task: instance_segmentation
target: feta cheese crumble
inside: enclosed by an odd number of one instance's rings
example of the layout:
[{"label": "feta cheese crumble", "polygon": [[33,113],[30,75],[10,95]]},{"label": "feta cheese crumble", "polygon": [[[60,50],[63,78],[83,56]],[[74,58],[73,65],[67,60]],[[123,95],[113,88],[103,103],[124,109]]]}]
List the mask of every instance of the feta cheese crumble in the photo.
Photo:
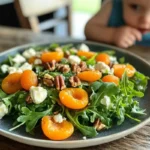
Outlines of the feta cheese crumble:
[{"label": "feta cheese crumble", "polygon": [[100,61],[96,64],[95,65],[95,69],[101,71],[103,73],[109,73],[110,71],[110,67],[103,62],[100,62]]},{"label": "feta cheese crumble", "polygon": [[8,112],[8,108],[6,106],[3,102],[0,102],[0,119],[2,119]]},{"label": "feta cheese crumble", "polygon": [[103,99],[101,99],[101,104],[105,105],[108,109],[109,108],[111,104],[111,101],[109,96],[105,95]]},{"label": "feta cheese crumble", "polygon": [[86,140],[88,138],[85,136],[83,136],[83,140]]},{"label": "feta cheese crumble", "polygon": [[29,59],[31,57],[36,56],[36,51],[32,48],[28,48],[30,49],[25,50],[22,55],[26,58]]},{"label": "feta cheese crumble", "polygon": [[35,65],[39,65],[43,63],[42,62],[41,59],[35,59],[34,63]]},{"label": "feta cheese crumble", "polygon": [[64,119],[63,120],[63,116],[59,113],[59,114],[53,116],[54,121],[57,123],[62,123]]},{"label": "feta cheese crumble", "polygon": [[22,63],[26,61],[26,60],[22,55],[18,54],[12,59],[13,62],[18,63]]},{"label": "feta cheese crumble", "polygon": [[81,60],[78,56],[72,55],[70,55],[68,59],[68,61],[72,64],[76,64],[74,63],[79,64],[80,64]]},{"label": "feta cheese crumble", "polygon": [[18,69],[21,69],[23,71],[28,70],[32,70],[32,65],[26,62],[27,63],[25,63]]},{"label": "feta cheese crumble", "polygon": [[4,63],[1,67],[1,71],[4,73],[8,72],[8,70],[9,66],[5,64]]},{"label": "feta cheese crumble", "polygon": [[89,47],[85,44],[81,44],[79,48],[81,50],[86,52],[90,51]]},{"label": "feta cheese crumble", "polygon": [[42,103],[46,98],[47,96],[47,90],[42,87],[36,87],[32,86],[29,91],[30,93],[30,95],[33,101],[33,103],[38,104]]},{"label": "feta cheese crumble", "polygon": [[22,73],[23,71],[19,68],[13,67],[9,67],[8,70],[9,75],[10,74],[15,73]]}]

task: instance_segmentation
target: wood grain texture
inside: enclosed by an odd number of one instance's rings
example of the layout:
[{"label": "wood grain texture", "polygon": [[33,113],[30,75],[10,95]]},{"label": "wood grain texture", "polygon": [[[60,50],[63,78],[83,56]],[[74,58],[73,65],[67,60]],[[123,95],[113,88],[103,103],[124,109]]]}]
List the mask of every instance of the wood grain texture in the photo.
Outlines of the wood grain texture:
[{"label": "wood grain texture", "polygon": [[[56,41],[62,39],[57,37],[56,37],[48,33],[44,33],[38,34],[32,32],[28,30],[23,30],[12,28],[0,27],[0,51],[4,51],[10,48],[20,45],[33,42],[50,42],[52,39]],[[150,123],[139,130],[130,135],[123,138],[106,144],[94,146],[92,147],[75,149],[78,150],[149,150],[150,148]],[[0,150],[46,150],[46,148],[43,148],[31,146],[19,143],[9,139],[2,136],[0,136]],[[130,48],[127,50],[131,51],[136,54],[141,56],[145,59],[150,63],[150,48],[142,47],[137,47],[135,46]],[[50,147],[49,150],[51,149]],[[52,149],[55,150],[57,149]]]}]

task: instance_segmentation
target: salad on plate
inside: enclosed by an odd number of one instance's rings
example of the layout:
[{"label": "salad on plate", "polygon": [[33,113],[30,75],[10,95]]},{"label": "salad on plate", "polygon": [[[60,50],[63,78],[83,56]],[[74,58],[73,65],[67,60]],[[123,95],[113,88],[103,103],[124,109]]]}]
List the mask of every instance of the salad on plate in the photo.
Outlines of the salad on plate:
[{"label": "salad on plate", "polygon": [[137,122],[140,122],[139,116],[146,115],[146,110],[141,108],[139,104],[140,100],[139,98],[143,97],[148,83],[148,77],[138,71],[132,64],[125,62],[125,57],[117,58],[114,51],[106,51],[94,52],[94,49],[90,49],[87,45],[83,44],[75,47],[71,44],[65,45],[61,45],[54,43],[48,46],[41,46],[26,48],[22,53],[18,53],[13,56],[8,56],[7,59],[0,63],[0,82],[1,86],[0,93],[0,120],[5,116],[9,116],[13,118],[14,122],[10,131],[15,130],[24,125],[26,132],[27,132],[32,134],[37,126],[39,126],[45,136],[51,140],[64,140],[70,137],[77,129],[83,135],[83,139],[96,136],[98,134],[116,125],[120,125],[128,118]]}]

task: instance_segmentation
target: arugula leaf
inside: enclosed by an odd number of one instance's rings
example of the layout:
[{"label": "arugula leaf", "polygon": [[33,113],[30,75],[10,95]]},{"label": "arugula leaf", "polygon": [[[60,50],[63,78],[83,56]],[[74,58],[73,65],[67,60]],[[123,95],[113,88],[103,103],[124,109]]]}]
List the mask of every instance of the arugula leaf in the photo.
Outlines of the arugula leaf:
[{"label": "arugula leaf", "polygon": [[77,114],[73,116],[71,115],[69,110],[67,108],[65,111],[67,116],[69,119],[74,125],[77,129],[79,129],[82,134],[88,137],[93,137],[97,135],[97,132],[95,128],[91,126],[92,127],[88,126],[87,126],[80,124],[78,117],[79,119],[79,114]]},{"label": "arugula leaf", "polygon": [[139,91],[144,92],[145,91],[147,87],[148,81],[150,78],[139,72],[135,72],[135,74],[131,79],[131,80],[135,85],[135,89]]},{"label": "arugula leaf", "polygon": [[116,52],[113,50],[107,50],[99,52],[101,53],[105,53],[109,55],[115,55]]},{"label": "arugula leaf", "polygon": [[95,55],[91,57],[91,58],[86,61],[86,64],[89,65],[95,65],[96,64],[96,60],[95,59],[97,55],[96,53]]},{"label": "arugula leaf", "polygon": [[58,47],[61,46],[59,44],[55,43],[51,44],[48,48],[48,50],[53,51]]},{"label": "arugula leaf", "polygon": [[73,44],[65,44],[67,45],[62,45],[61,47],[64,52],[70,50],[73,46]]},{"label": "arugula leaf", "polygon": [[19,124],[19,126],[17,125],[18,126],[14,127],[11,129],[9,130],[11,131],[19,127],[20,127],[20,126],[25,124],[26,126],[26,132],[31,132],[35,127],[38,121],[38,120],[47,115],[50,115],[54,106],[53,104],[48,110],[41,112],[35,112],[30,110],[26,107],[22,107],[21,111],[21,115],[17,118],[17,122],[22,124]]},{"label": "arugula leaf", "polygon": [[125,57],[121,57],[120,59],[119,57],[119,63],[124,64],[125,62]]},{"label": "arugula leaf", "polygon": [[114,83],[100,82],[97,81],[97,82],[92,83],[91,86],[92,93],[90,97],[91,102],[91,106],[95,106],[99,104],[97,103],[100,103],[100,101],[105,95],[110,96],[114,95],[118,93],[119,89]]}]

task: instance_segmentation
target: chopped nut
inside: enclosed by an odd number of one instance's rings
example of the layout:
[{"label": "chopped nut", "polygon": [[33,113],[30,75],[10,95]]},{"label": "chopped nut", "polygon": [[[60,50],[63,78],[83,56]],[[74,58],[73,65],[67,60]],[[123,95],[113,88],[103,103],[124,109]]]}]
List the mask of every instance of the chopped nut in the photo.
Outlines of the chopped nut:
[{"label": "chopped nut", "polygon": [[48,62],[44,64],[45,68],[51,71],[54,71],[56,68],[56,61],[54,60],[51,61],[53,62]]},{"label": "chopped nut", "polygon": [[43,80],[43,84],[44,84],[50,87],[54,86],[54,77],[48,74],[45,74]]},{"label": "chopped nut", "polygon": [[33,101],[30,95],[28,95],[26,99],[26,102],[29,104],[31,104]]},{"label": "chopped nut", "polygon": [[77,73],[81,72],[81,69],[79,65],[77,64],[72,64],[71,68],[72,66],[72,72]]},{"label": "chopped nut", "polygon": [[101,122],[100,119],[97,119],[94,124],[94,128],[95,127],[97,131],[99,131],[105,128],[107,126]]},{"label": "chopped nut", "polygon": [[67,73],[71,70],[70,69],[69,65],[65,64],[58,64],[57,67],[57,69],[63,73]]},{"label": "chopped nut", "polygon": [[77,63],[73,64],[72,65],[72,71],[76,73],[80,73],[79,72],[87,70],[87,67],[86,62],[81,61],[80,64],[75,64]]},{"label": "chopped nut", "polygon": [[62,90],[66,88],[66,87],[63,76],[61,75],[59,75],[55,77],[55,81],[56,89],[58,90]]},{"label": "chopped nut", "polygon": [[81,69],[81,71],[85,71],[87,68],[86,62],[82,61],[81,61],[79,65]]},{"label": "chopped nut", "polygon": [[80,79],[76,76],[72,76],[72,78],[71,76],[69,80],[70,82],[72,87],[76,87],[80,85],[81,85],[81,83]]}]

